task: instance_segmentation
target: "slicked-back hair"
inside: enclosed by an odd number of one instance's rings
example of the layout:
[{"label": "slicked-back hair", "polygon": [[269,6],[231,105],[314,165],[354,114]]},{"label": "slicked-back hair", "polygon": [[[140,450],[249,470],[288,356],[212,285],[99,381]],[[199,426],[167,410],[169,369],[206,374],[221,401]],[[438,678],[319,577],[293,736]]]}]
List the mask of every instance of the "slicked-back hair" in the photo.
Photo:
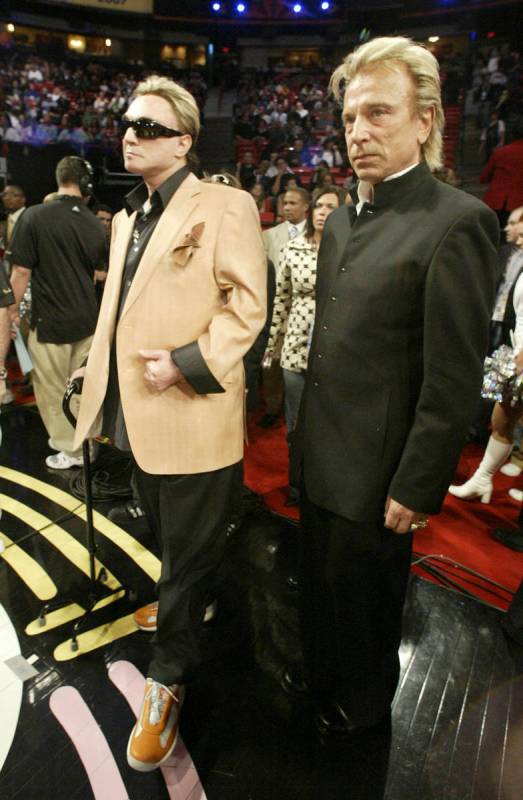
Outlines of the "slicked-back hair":
[{"label": "slicked-back hair", "polygon": [[165,99],[170,105],[178,120],[179,128],[182,132],[190,135],[192,139],[191,147],[187,155],[188,162],[194,167],[198,165],[198,159],[195,149],[200,130],[200,113],[194,97],[185,88],[164,76],[152,75],[138,84],[133,94],[133,98],[148,95],[154,95]]},{"label": "slicked-back hair", "polygon": [[336,98],[342,103],[346,87],[358,72],[383,64],[388,65],[392,68],[398,65],[404,65],[413,81],[415,92],[415,111],[419,115],[429,108],[434,108],[434,120],[428,139],[421,147],[423,157],[432,171],[442,166],[442,140],[444,120],[438,62],[429,50],[423,46],[415,43],[409,38],[399,37],[380,37],[373,39],[357,48],[347,56],[331,77],[330,88]]}]

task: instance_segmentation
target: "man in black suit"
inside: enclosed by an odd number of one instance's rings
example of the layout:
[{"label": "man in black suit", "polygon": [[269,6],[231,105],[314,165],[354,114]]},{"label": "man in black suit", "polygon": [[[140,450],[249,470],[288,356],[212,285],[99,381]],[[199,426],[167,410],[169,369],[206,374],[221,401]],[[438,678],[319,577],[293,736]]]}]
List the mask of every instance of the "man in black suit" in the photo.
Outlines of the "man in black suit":
[{"label": "man in black suit", "polygon": [[[401,36],[371,40],[349,55],[334,74],[330,85],[343,104],[343,118],[349,158],[359,180],[352,193],[353,205],[333,212],[327,221],[318,258],[317,310],[299,427],[303,461],[303,492],[300,583],[300,609],[306,674],[316,707],[316,723],[321,732],[349,732],[360,726],[373,726],[388,714],[398,681],[402,610],[410,568],[412,528],[426,525],[426,516],[439,511],[452,478],[480,390],[497,274],[498,223],[494,214],[476,199],[435,179],[430,172],[441,165],[443,115],[437,62],[428,50]],[[288,671],[282,681],[289,691],[308,688]]]}]

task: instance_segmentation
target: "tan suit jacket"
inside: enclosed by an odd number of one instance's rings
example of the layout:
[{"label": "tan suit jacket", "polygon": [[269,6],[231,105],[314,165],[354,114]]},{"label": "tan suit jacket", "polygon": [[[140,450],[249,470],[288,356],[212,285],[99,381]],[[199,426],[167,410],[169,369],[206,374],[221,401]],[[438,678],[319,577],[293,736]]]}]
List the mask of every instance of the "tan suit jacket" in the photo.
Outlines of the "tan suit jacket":
[{"label": "tan suit jacket", "polygon": [[[142,470],[154,474],[192,474],[221,468],[242,459],[244,435],[244,374],[242,358],[263,326],[266,314],[266,264],[258,213],[252,198],[245,192],[216,184],[201,183],[192,173],[181,184],[164,211],[146,247],[117,324],[116,320],[125,258],[136,215],[121,211],[114,219],[110,263],[99,319],[87,365],[76,434],[76,444],[100,433],[104,399],[107,388],[111,344],[115,335],[121,400],[128,435],[134,457]],[[175,349],[175,359],[187,379],[160,392],[149,389],[144,380],[144,360],[138,354],[139,349]]]},{"label": "tan suit jacket", "polygon": [[263,232],[263,237],[265,249],[268,257],[272,262],[275,268],[277,278],[279,274],[279,262],[282,248],[289,242],[289,227],[286,221],[278,225]]}]

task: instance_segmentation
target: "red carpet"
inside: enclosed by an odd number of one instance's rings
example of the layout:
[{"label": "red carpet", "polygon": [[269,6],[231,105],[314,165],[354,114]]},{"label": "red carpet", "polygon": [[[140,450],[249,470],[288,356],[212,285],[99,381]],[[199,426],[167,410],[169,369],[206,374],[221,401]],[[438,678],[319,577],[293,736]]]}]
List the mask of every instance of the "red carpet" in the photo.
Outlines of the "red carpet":
[{"label": "red carpet", "polygon": [[[425,578],[449,586],[453,580],[461,589],[505,610],[523,578],[523,554],[510,550],[491,538],[489,532],[496,527],[517,527],[520,506],[508,496],[508,488],[523,488],[523,477],[511,478],[498,474],[495,479],[495,490],[490,504],[486,505],[479,502],[464,502],[448,494],[441,513],[431,518],[428,527],[415,535],[414,551],[421,556],[436,555],[461,564],[465,569],[453,567],[448,563],[430,559],[429,569],[436,568],[441,574],[430,574],[421,566],[412,566],[415,572]],[[249,443],[245,458],[245,482],[251,489],[262,497],[270,511],[296,521],[300,520],[297,507],[285,507],[287,480],[287,451],[284,422],[280,422],[275,427],[265,430],[252,421],[249,425]],[[476,445],[466,445],[455,478],[455,483],[462,483],[473,473],[482,455],[482,449]],[[472,570],[499,584],[502,588],[492,585],[481,578],[467,573],[466,569]]]}]

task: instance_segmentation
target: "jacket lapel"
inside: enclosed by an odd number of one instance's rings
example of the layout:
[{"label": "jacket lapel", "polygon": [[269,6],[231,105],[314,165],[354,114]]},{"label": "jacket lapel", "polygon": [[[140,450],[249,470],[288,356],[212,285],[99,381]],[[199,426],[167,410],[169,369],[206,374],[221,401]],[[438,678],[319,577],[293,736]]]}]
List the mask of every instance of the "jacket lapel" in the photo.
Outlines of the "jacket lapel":
[{"label": "jacket lapel", "polygon": [[[159,259],[171,243],[175,241],[182,227],[197,206],[201,190],[199,180],[191,173],[183,182],[173,196],[162,214],[142,256],[140,263],[123,308],[121,318],[127,313],[148,283],[157,265]],[[125,247],[121,268],[122,272],[127,247]],[[132,231],[132,224],[126,240],[127,244]],[[135,215],[132,215],[133,225]]]}]

